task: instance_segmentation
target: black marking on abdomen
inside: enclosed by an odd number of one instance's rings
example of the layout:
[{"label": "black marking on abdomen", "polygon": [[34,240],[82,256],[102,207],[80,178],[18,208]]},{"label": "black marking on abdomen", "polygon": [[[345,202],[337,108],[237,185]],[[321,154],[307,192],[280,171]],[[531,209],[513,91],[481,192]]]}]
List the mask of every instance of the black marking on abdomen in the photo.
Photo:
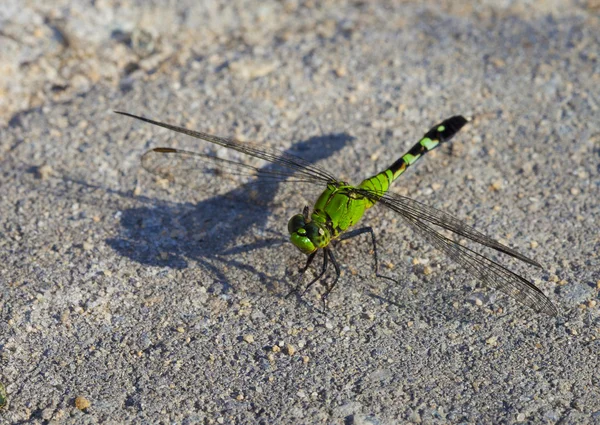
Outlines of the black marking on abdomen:
[{"label": "black marking on abdomen", "polygon": [[[392,175],[396,175],[397,172],[404,168],[404,169],[408,167],[408,164],[404,161],[403,157],[400,157],[399,159],[392,164],[389,168],[392,173]],[[389,180],[391,179],[386,175],[389,185],[393,182]]]},{"label": "black marking on abdomen", "polygon": [[[433,127],[424,137],[429,138],[432,140],[439,140],[440,144],[449,141],[468,121],[462,116],[454,116]],[[438,129],[440,126],[444,126],[444,130],[440,132]]]}]

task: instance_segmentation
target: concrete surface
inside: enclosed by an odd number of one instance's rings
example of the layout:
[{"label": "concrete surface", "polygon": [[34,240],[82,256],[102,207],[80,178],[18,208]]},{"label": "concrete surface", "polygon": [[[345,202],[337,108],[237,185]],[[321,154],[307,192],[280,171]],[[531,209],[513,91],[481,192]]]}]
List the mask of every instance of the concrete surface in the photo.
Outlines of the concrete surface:
[{"label": "concrete surface", "polygon": [[[283,1],[162,2],[58,1],[50,3],[5,0],[0,7],[0,376],[9,400],[0,414],[0,423],[231,423],[382,424],[405,423],[600,423],[598,290],[600,286],[600,123],[599,3],[594,1],[456,2]],[[393,189],[444,210],[542,262],[544,270],[525,267],[501,256],[493,257],[531,278],[560,308],[560,318],[540,316],[481,284],[403,226],[392,212],[376,207],[363,220],[376,228],[384,271],[401,282],[399,286],[372,276],[369,240],[360,238],[344,244],[335,251],[345,273],[325,315],[318,311],[320,286],[300,300],[284,298],[305,258],[286,240],[286,220],[315,199],[319,189],[288,185],[245,191],[235,180],[209,175],[199,184],[181,188],[139,171],[140,155],[151,146],[165,145],[238,156],[111,113],[114,108],[298,153],[354,183],[394,161],[433,124],[456,113],[476,118],[451,144],[428,156],[396,184]]]}]

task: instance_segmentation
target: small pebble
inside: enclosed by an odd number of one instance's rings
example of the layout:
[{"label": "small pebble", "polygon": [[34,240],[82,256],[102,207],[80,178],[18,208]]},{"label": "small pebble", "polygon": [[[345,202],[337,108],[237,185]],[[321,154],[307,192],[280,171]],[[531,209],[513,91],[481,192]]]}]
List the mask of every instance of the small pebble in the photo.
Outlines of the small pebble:
[{"label": "small pebble", "polygon": [[505,61],[500,58],[493,57],[491,58],[490,59],[490,63],[491,63],[498,68],[502,68],[506,66]]},{"label": "small pebble", "polygon": [[41,179],[39,180],[44,180],[51,176],[53,172],[53,170],[49,165],[45,164],[36,168],[35,173],[36,178]]},{"label": "small pebble", "polygon": [[272,348],[272,351],[275,352],[280,352],[281,350],[281,349],[278,345],[274,345]]},{"label": "small pebble", "polygon": [[338,77],[343,77],[347,75],[347,71],[346,68],[342,67],[339,67],[335,69],[335,72]]},{"label": "small pebble", "polygon": [[502,182],[500,181],[496,181],[491,184],[490,189],[493,191],[500,191],[502,188]]},{"label": "small pebble", "polygon": [[85,398],[81,396],[77,396],[75,400],[75,407],[80,410],[84,410],[89,408],[91,405],[90,401]]},{"label": "small pebble", "polygon": [[537,241],[531,241],[530,243],[530,247],[533,249],[537,248],[539,245]]},{"label": "small pebble", "polygon": [[493,346],[496,346],[497,344],[497,338],[496,336],[492,336],[486,340],[486,344]]},{"label": "small pebble", "polygon": [[248,343],[253,343],[254,341],[254,336],[250,334],[248,334],[243,336],[244,341]]},{"label": "small pebble", "polygon": [[372,312],[364,312],[362,315],[363,318],[373,321],[375,317],[375,314]]},{"label": "small pebble", "polygon": [[286,351],[289,356],[293,356],[295,354],[296,350],[293,345],[287,344],[286,347]]}]

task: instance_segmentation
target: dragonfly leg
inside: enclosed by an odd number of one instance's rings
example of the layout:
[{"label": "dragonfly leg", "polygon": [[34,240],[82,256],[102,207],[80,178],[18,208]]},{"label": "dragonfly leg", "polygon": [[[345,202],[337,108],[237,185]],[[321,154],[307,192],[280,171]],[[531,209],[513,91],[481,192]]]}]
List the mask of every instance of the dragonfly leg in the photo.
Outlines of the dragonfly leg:
[{"label": "dragonfly leg", "polygon": [[313,284],[320,280],[325,273],[327,269],[328,263],[328,257],[326,251],[327,250],[323,250],[323,263],[321,273],[308,284],[302,293],[303,294],[307,292]]},{"label": "dragonfly leg", "polygon": [[301,270],[300,268],[300,272],[299,272],[301,276],[305,273],[311,264],[316,255],[317,252],[316,251],[308,256],[307,261],[305,265]]},{"label": "dragonfly leg", "polygon": [[343,234],[338,240],[340,241],[352,238],[361,235],[365,233],[370,233],[373,247],[374,269],[376,277],[387,279],[393,281],[394,283],[398,283],[398,281],[388,276],[383,275],[379,273],[378,258],[376,241],[376,237],[372,227],[368,226],[361,228],[352,230],[352,231]]},{"label": "dragonfly leg", "polygon": [[334,289],[340,277],[341,273],[340,267],[335,258],[333,253],[331,249],[325,248],[324,249],[326,257],[328,256],[334,266],[336,274],[335,279],[331,285],[327,286],[326,292],[322,294],[321,299],[322,299],[324,310],[327,305],[327,299],[332,290]]},{"label": "dragonfly leg", "polygon": [[[304,267],[300,269],[299,274],[296,280],[296,284],[295,284],[293,289],[287,294],[285,298],[287,298],[294,293],[298,293],[301,285],[301,282],[305,272],[306,272],[314,259],[318,251],[316,251],[309,255],[306,263]],[[307,287],[302,293],[306,292],[311,285],[322,277],[326,270],[327,264],[326,258],[324,258],[322,271],[317,278],[310,282]]]}]

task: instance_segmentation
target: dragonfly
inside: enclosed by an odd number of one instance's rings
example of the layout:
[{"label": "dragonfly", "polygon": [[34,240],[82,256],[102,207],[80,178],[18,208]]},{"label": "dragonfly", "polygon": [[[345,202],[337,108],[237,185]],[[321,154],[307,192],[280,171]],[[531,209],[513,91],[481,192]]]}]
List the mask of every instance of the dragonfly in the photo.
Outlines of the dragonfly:
[{"label": "dragonfly", "polygon": [[292,244],[308,257],[299,274],[298,283],[290,294],[300,291],[302,278],[319,252],[323,255],[321,271],[305,287],[303,294],[316,282],[321,281],[331,263],[336,271],[333,283],[325,284],[326,290],[321,296],[324,304],[341,277],[341,269],[332,250],[334,243],[364,234],[370,234],[373,248],[374,268],[377,277],[395,280],[379,273],[376,236],[371,226],[350,229],[359,222],[366,210],[376,205],[381,205],[393,211],[412,229],[486,285],[502,292],[535,311],[551,316],[559,314],[557,308],[533,283],[497,262],[447,236],[448,232],[519,260],[532,266],[543,267],[538,262],[497,241],[449,214],[408,197],[388,191],[390,185],[426,153],[451,140],[469,121],[461,115],[453,116],[432,127],[418,142],[386,169],[355,186],[337,178],[328,171],[298,156],[261,145],[213,135],[119,111],[113,112],[234,150],[244,155],[271,163],[275,167],[259,167],[251,163],[223,158],[213,154],[196,152],[167,147],[155,147],[142,156],[142,167],[149,172],[164,178],[202,187],[202,175],[211,172],[249,178],[251,182],[259,179],[264,182],[306,183],[324,188],[311,210],[308,206],[289,220],[288,230]]}]

